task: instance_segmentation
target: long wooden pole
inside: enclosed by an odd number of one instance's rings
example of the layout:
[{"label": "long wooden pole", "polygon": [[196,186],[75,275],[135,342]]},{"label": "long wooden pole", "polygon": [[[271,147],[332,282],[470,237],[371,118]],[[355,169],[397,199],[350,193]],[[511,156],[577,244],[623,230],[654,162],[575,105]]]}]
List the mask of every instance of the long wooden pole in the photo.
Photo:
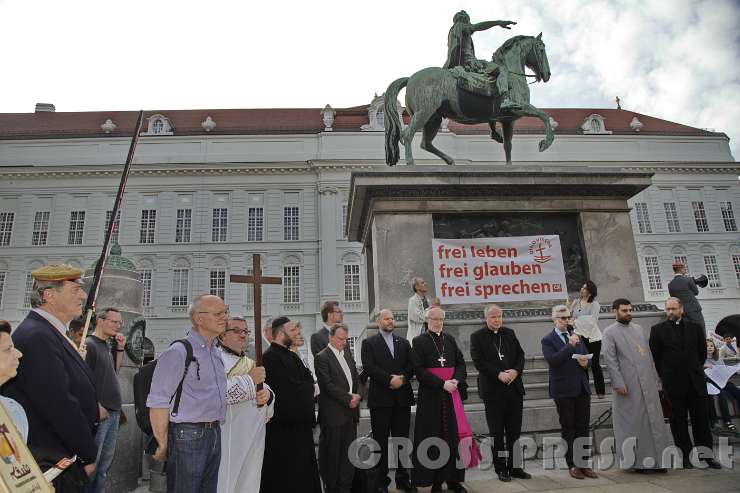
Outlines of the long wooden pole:
[{"label": "long wooden pole", "polygon": [[83,354],[86,349],[86,338],[95,308],[95,305],[105,264],[110,253],[112,234],[116,224],[117,217],[122,201],[139,137],[141,129],[143,123],[144,111],[140,110],[121,178],[110,219],[105,235],[102,250],[94,271],[93,279],[90,288],[83,313],[87,313],[79,348],[79,351]]}]

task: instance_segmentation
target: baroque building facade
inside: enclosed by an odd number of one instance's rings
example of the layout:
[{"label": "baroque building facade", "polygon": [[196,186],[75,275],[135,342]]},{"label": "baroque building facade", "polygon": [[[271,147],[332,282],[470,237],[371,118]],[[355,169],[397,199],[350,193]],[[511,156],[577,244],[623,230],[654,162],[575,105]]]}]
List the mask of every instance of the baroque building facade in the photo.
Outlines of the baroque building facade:
[{"label": "baroque building facade", "polygon": [[[345,227],[350,175],[353,169],[384,166],[383,108],[381,95],[367,105],[349,108],[148,111],[115,233],[125,255],[134,261],[144,284],[143,308],[148,322],[147,334],[159,352],[188,329],[187,306],[194,296],[209,292],[223,297],[234,315],[252,316],[251,287],[229,283],[229,274],[247,273],[254,253],[263,255],[263,274],[283,277],[283,284],[264,286],[262,316],[285,314],[301,322],[307,335],[321,326],[319,305],[330,298],[340,300],[353,337],[357,337],[369,321],[365,257],[360,245],[346,240]],[[646,300],[659,305],[666,298],[673,260],[687,260],[692,275],[707,274],[710,285],[699,295],[710,327],[724,316],[736,312],[740,296],[740,252],[735,214],[740,203],[739,168],[731,155],[727,136],[623,110],[603,109],[547,109],[557,127],[555,145],[545,153],[536,152],[543,128],[530,118],[519,121],[514,142],[514,164],[632,168],[654,172],[653,186],[631,200],[633,224]],[[0,318],[16,323],[29,311],[30,271],[43,264],[65,262],[85,269],[97,260],[136,119],[136,112],[56,113],[51,105],[40,105],[34,113],[0,114]],[[435,143],[461,164],[506,166],[501,146],[490,139],[487,128],[445,123]],[[440,163],[414,144],[419,166]]]}]

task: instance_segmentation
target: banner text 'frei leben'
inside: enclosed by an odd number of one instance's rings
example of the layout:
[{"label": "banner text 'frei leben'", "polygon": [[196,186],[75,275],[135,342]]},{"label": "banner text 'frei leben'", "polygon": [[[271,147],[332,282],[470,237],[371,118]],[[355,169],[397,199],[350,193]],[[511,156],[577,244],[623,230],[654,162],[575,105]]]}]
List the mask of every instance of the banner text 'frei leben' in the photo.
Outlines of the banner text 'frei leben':
[{"label": "banner text 'frei leben'", "polygon": [[566,299],[567,293],[560,240],[558,235],[462,239],[436,239],[432,240],[436,290],[442,304],[457,304],[556,299]]}]

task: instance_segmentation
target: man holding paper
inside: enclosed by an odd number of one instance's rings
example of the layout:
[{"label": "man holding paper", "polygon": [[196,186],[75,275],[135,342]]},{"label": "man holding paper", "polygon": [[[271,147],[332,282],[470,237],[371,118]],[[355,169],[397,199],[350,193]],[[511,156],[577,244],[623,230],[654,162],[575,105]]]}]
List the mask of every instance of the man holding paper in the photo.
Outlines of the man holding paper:
[{"label": "man holding paper", "polygon": [[[602,341],[603,356],[608,368],[614,393],[612,404],[612,416],[616,447],[620,461],[619,466],[624,469],[631,468],[638,472],[653,470],[666,473],[667,464],[663,464],[661,459],[664,451],[671,445],[664,419],[659,395],[660,383],[645,334],[642,327],[632,322],[632,305],[627,299],[616,299],[612,306],[616,316],[616,322],[605,329]],[[632,445],[635,453],[626,453]],[[629,440],[634,440],[634,445],[630,444]],[[631,458],[633,463],[626,462]]]},{"label": "man holding paper", "polygon": [[549,396],[554,399],[559,417],[561,428],[561,435],[567,446],[565,458],[569,469],[569,473],[574,479],[597,478],[596,474],[590,466],[590,450],[583,450],[589,457],[577,457],[579,463],[577,465],[574,456],[574,445],[582,446],[589,436],[588,428],[590,419],[590,388],[587,371],[590,361],[585,345],[578,336],[567,331],[572,320],[569,308],[564,305],[558,305],[552,308],[552,317],[555,327],[541,341],[543,355],[549,366]]}]

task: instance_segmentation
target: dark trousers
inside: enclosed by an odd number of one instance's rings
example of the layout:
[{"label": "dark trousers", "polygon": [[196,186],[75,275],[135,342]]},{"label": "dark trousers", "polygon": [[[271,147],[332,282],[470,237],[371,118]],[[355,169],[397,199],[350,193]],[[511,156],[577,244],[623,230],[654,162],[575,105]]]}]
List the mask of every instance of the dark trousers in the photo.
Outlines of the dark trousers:
[{"label": "dark trousers", "polygon": [[672,408],[672,417],[670,421],[671,432],[676,446],[682,451],[684,460],[688,460],[692,445],[692,441],[688,429],[688,416],[690,416],[694,445],[708,447],[711,451],[713,442],[710,430],[707,397],[706,395],[699,395],[691,385],[687,390],[681,394],[672,393],[668,395]]},{"label": "dark trousers", "polygon": [[498,395],[493,399],[484,401],[486,418],[490,435],[493,440],[493,462],[496,472],[511,472],[512,468],[522,468],[523,464],[519,463],[514,464],[514,446],[521,433],[523,406],[523,397],[512,388],[507,388],[505,392]]},{"label": "dark trousers", "polygon": [[167,479],[167,493],[216,493],[221,452],[221,428],[207,428],[193,424],[181,423],[170,423],[168,436]]},{"label": "dark trousers", "polygon": [[569,468],[576,466],[573,455],[574,447],[574,441],[578,438],[585,438],[589,437],[590,412],[590,395],[584,393],[574,398],[558,398],[554,399],[559,417],[561,429],[561,436],[565,440],[567,447],[565,456],[566,462]]},{"label": "dark trousers", "polygon": [[334,426],[321,425],[319,444],[319,466],[320,474],[324,483],[324,492],[329,493],[350,493],[354,474],[354,467],[349,460],[348,451],[351,444],[356,438],[356,423],[350,421],[344,425]]},{"label": "dark trousers", "polygon": [[[395,438],[408,438],[410,425],[410,406],[394,406],[392,407],[374,407],[370,409],[371,427],[373,439],[380,445],[381,455],[381,459],[378,465],[379,476],[387,484],[391,483],[388,477],[388,456],[389,458],[388,447],[389,435]],[[396,483],[403,482],[409,482],[409,471],[403,467],[401,459],[399,458],[395,474]]]},{"label": "dark trousers", "polygon": [[590,342],[588,338],[582,337],[582,339],[586,345],[589,353],[593,354],[593,358],[591,362],[591,368],[593,375],[594,385],[597,395],[601,396],[605,395],[605,382],[602,368],[599,361],[601,349],[601,341]]}]

